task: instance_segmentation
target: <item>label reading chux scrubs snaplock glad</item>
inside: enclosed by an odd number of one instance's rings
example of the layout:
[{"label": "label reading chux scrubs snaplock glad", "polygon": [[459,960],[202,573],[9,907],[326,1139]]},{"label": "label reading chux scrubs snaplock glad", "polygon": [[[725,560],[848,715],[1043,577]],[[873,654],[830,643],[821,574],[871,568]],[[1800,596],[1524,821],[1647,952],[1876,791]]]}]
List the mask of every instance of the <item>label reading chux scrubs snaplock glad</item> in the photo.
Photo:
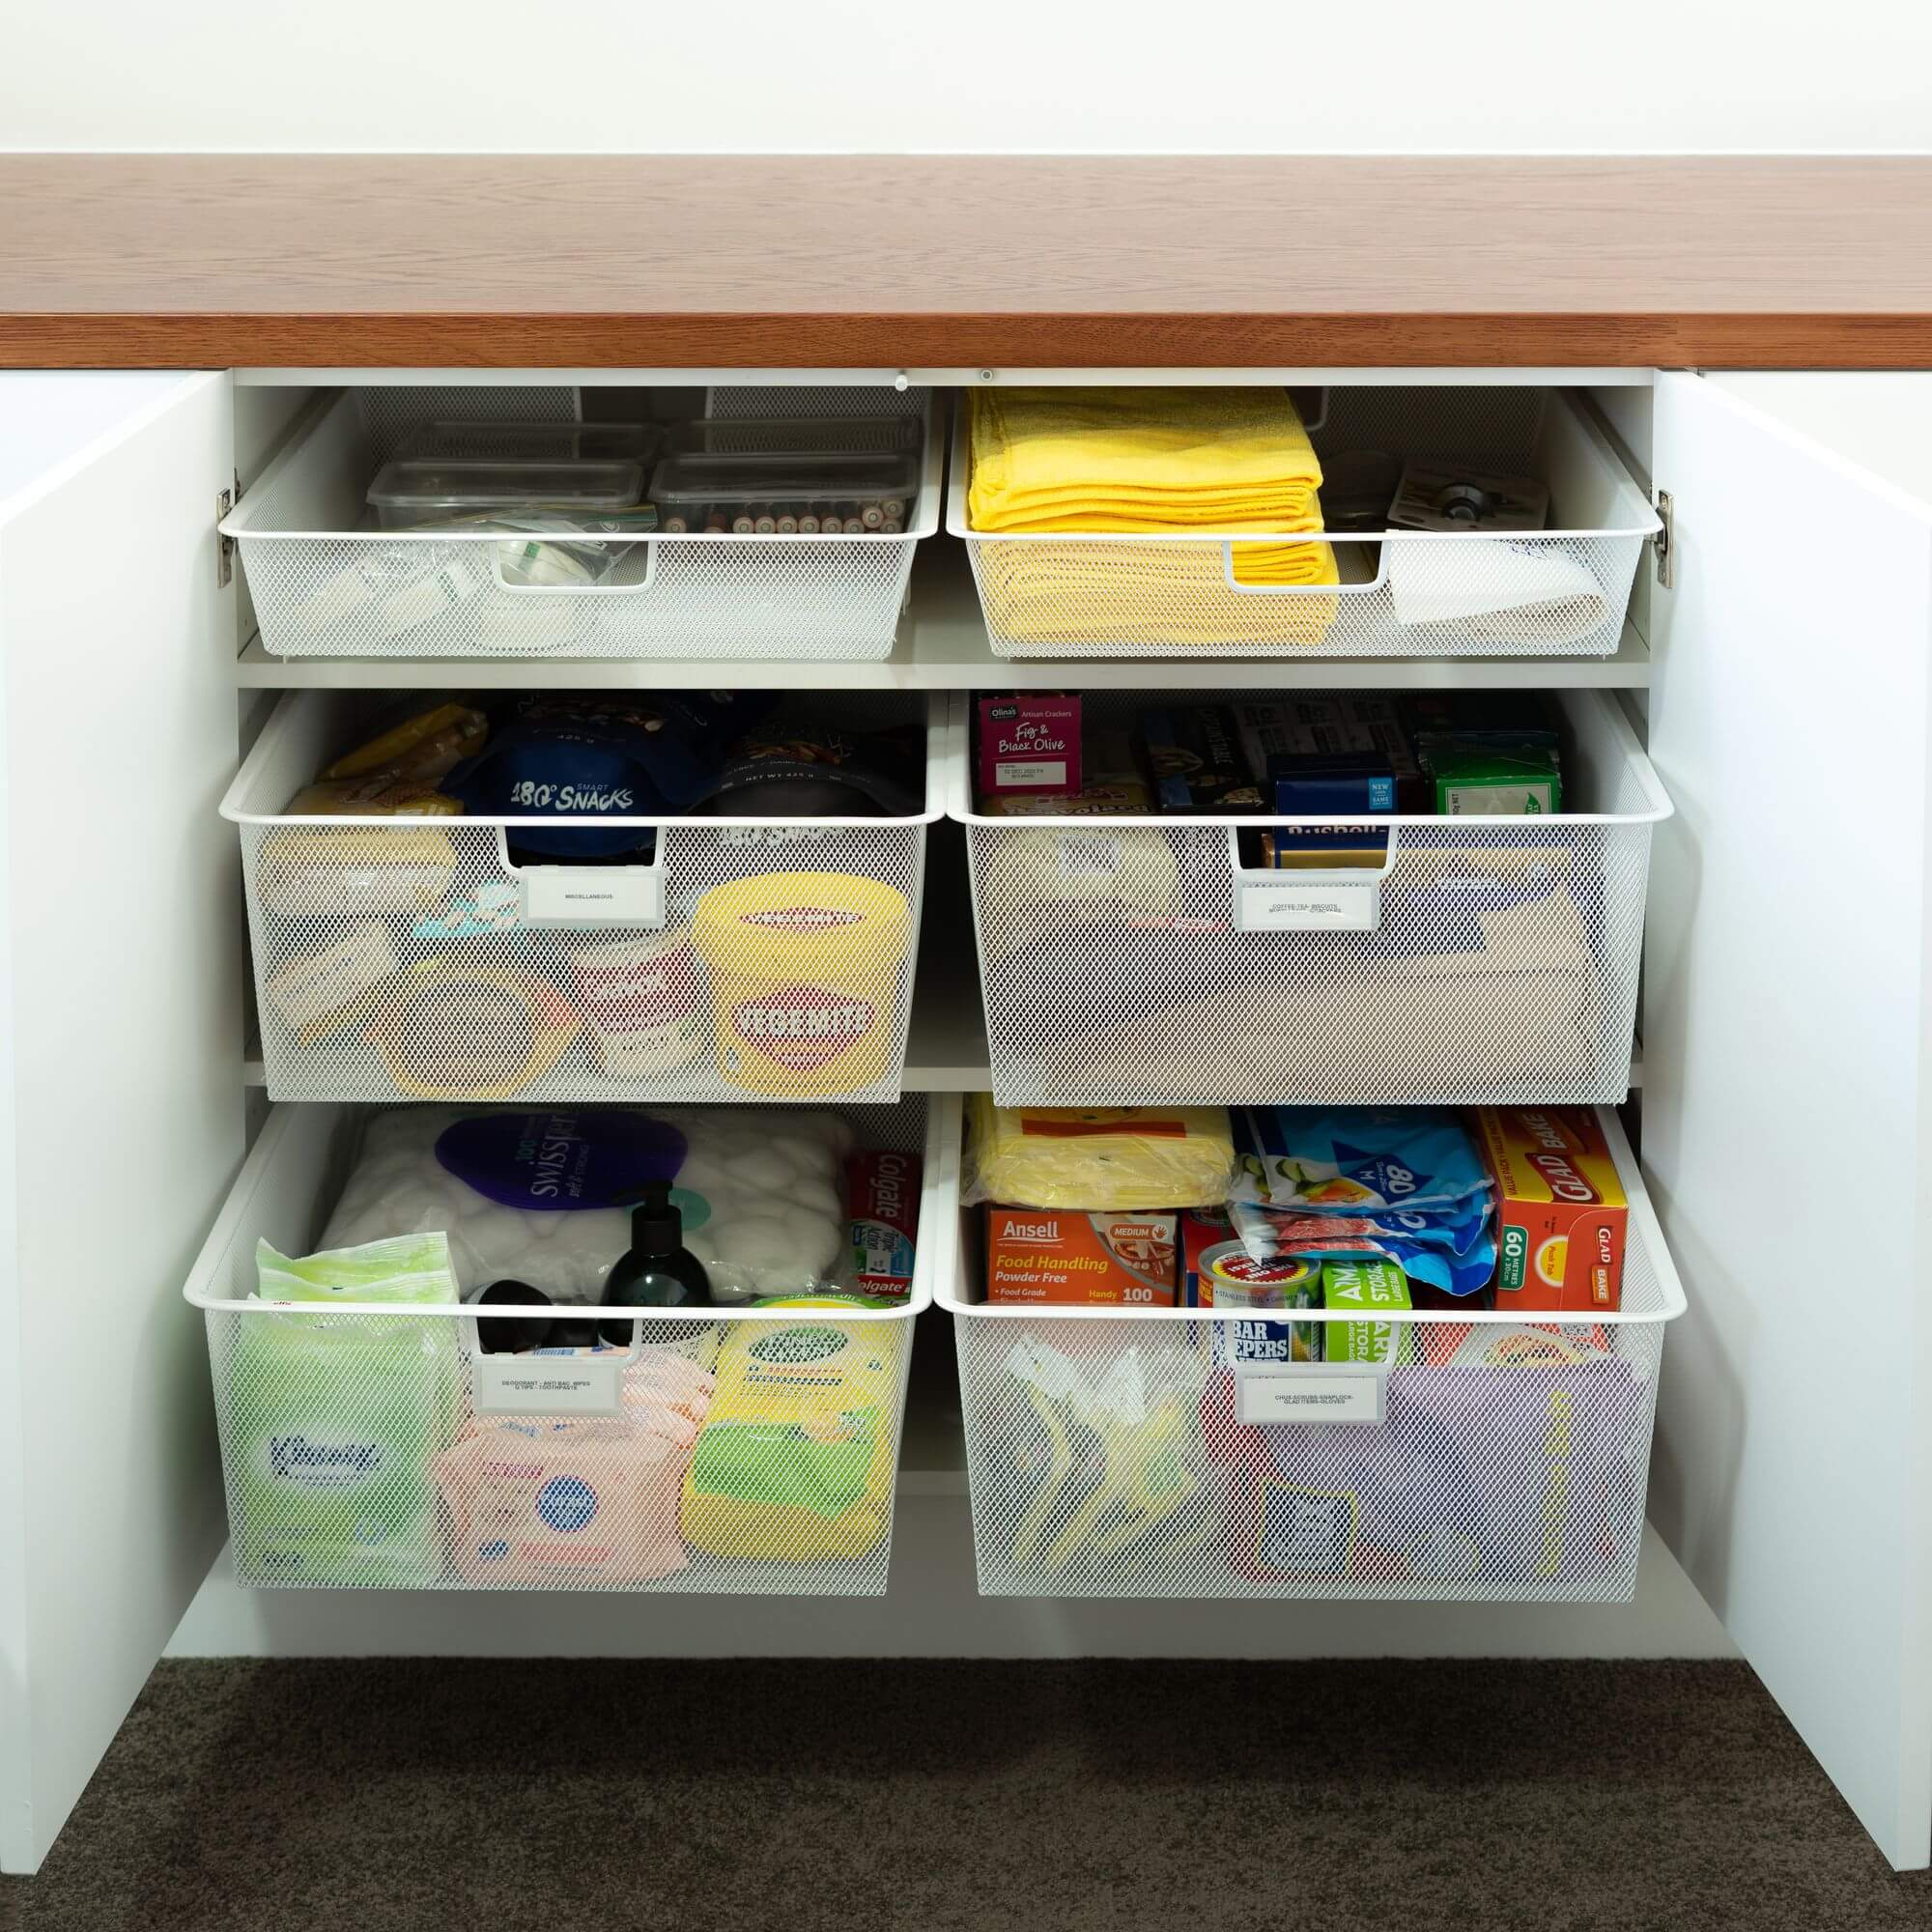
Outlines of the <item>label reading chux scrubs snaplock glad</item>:
[{"label": "label reading chux scrubs snaplock glad", "polygon": [[767,874],[717,887],[698,902],[693,936],[711,977],[720,1076],[734,1086],[776,1095],[817,1095],[852,1093],[884,1080],[896,1033],[899,973],[910,938],[910,909],[905,895],[877,880],[845,874],[799,872]]}]

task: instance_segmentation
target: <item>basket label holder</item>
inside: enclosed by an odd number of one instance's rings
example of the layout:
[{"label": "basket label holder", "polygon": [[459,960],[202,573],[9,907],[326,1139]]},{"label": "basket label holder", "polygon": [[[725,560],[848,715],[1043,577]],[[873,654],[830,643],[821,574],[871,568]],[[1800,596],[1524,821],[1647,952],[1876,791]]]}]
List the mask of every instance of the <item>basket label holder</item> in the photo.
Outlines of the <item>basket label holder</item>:
[{"label": "basket label holder", "polygon": [[621,1372],[633,1358],[627,1350],[612,1350],[592,1354],[546,1354],[539,1352],[474,1354],[471,1363],[471,1404],[475,1413],[494,1415],[560,1415],[619,1417],[623,1412]]},{"label": "basket label holder", "polygon": [[537,866],[522,867],[519,876],[522,922],[530,927],[558,929],[592,929],[606,926],[662,928],[667,918],[663,865],[608,867]]},{"label": "basket label holder", "polygon": [[1380,929],[1382,914],[1382,888],[1397,856],[1398,827],[1386,826],[1386,846],[1379,867],[1256,868],[1241,865],[1236,828],[1229,829],[1229,848],[1232,869],[1232,920],[1235,931],[1246,933],[1311,932],[1369,932]]},{"label": "basket label holder", "polygon": [[619,866],[575,866],[565,863],[512,866],[508,853],[508,827],[497,826],[497,858],[506,876],[515,881],[517,922],[533,929],[594,930],[605,928],[662,929],[667,923],[666,840],[661,831],[651,860]]},{"label": "basket label holder", "polygon": [[1386,1420],[1387,1369],[1365,1364],[1321,1363],[1238,1362],[1234,1365],[1236,1421],[1243,1426],[1293,1424],[1344,1424],[1382,1426]]}]

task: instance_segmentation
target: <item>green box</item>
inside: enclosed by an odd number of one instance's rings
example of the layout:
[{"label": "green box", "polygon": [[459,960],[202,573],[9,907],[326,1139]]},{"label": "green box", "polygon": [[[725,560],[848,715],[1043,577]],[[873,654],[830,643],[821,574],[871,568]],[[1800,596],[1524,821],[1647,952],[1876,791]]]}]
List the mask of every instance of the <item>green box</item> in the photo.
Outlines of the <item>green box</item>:
[{"label": "green box", "polygon": [[1408,1359],[1413,1325],[1388,1318],[1394,1313],[1409,1311],[1413,1306],[1406,1274],[1398,1264],[1382,1259],[1327,1261],[1321,1271],[1323,1308],[1373,1313],[1382,1319],[1326,1322],[1326,1360],[1393,1365]]}]

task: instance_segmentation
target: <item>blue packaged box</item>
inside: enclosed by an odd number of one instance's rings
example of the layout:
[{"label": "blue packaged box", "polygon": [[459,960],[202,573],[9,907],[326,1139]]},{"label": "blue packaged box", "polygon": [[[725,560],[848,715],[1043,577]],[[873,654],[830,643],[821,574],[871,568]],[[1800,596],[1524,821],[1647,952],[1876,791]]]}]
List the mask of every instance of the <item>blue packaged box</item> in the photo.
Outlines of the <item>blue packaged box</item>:
[{"label": "blue packaged box", "polygon": [[1348,753],[1275,753],[1268,757],[1268,776],[1273,788],[1274,810],[1286,814],[1323,813],[1384,814],[1395,810],[1396,779],[1392,767],[1385,761]]},{"label": "blue packaged box", "polygon": [[[1274,810],[1284,814],[1343,813],[1364,817],[1393,813],[1396,804],[1396,776],[1390,764],[1379,757],[1354,753],[1273,753],[1267,761]],[[1330,829],[1280,827],[1274,833],[1275,865],[1293,864],[1283,855],[1297,853],[1354,853],[1366,844],[1377,850],[1386,849],[1386,834],[1366,838],[1360,834]]]}]

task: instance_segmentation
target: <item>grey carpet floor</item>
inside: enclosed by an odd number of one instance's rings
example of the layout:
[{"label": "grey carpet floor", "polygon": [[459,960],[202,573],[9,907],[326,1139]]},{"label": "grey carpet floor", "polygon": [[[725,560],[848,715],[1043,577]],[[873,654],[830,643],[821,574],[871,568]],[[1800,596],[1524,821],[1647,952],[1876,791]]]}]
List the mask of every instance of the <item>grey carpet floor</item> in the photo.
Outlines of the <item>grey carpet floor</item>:
[{"label": "grey carpet floor", "polygon": [[628,1932],[632,1926],[730,1932],[875,1932],[882,1927],[1309,1932],[1781,1928],[1855,1932],[1932,1926],[1932,1878],[1892,1875],[1747,1669],[1727,1663],[559,1662],[386,1661],[164,1663],[156,1673],[40,1876],[0,1882],[0,1915],[27,1932]]}]

